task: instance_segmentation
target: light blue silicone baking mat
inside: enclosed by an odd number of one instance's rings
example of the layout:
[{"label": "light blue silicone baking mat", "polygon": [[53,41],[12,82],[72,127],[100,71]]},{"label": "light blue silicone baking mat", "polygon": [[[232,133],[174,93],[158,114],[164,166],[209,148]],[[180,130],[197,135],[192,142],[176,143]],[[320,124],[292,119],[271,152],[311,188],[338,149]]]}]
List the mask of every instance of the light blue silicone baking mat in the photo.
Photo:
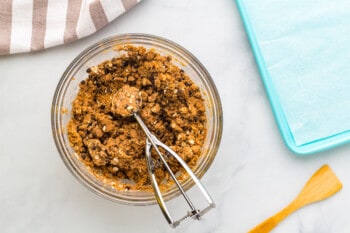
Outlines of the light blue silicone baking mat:
[{"label": "light blue silicone baking mat", "polygon": [[297,154],[310,154],[331,148],[350,141],[350,0],[237,0],[236,0],[252,49],[281,133],[288,147]]}]

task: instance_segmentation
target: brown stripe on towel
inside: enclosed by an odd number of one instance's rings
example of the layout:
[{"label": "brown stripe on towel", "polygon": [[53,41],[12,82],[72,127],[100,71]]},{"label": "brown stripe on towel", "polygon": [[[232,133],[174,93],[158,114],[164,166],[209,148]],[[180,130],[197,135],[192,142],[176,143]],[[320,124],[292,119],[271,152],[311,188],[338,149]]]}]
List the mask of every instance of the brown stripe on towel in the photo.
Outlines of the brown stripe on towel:
[{"label": "brown stripe on towel", "polygon": [[32,51],[39,50],[44,48],[44,44],[46,31],[46,20],[47,16],[48,0],[43,0],[37,1],[39,0],[34,0],[33,3],[33,10],[32,29],[31,46],[30,50]]},{"label": "brown stripe on towel", "polygon": [[0,3],[0,54],[7,54],[10,52],[11,38],[12,17],[12,0],[2,0]]},{"label": "brown stripe on towel", "polygon": [[66,19],[66,26],[64,34],[64,43],[65,43],[78,39],[77,36],[76,30],[80,13],[82,0],[68,0],[67,14]]},{"label": "brown stripe on towel", "polygon": [[89,6],[89,10],[91,18],[96,29],[97,30],[101,29],[104,26],[108,23],[108,20],[102,5],[100,1],[98,0],[94,0]]},{"label": "brown stripe on towel", "polygon": [[127,11],[129,10],[137,4],[137,0],[122,0],[123,5],[126,11]]}]

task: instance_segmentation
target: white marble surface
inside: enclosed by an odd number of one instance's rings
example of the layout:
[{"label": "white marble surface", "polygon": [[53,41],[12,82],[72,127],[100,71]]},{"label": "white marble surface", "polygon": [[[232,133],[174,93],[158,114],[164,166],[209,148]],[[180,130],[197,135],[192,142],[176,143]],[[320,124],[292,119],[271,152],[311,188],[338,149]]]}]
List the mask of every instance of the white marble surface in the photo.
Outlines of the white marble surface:
[{"label": "white marble surface", "polygon": [[[299,191],[311,174],[327,162],[343,182],[343,190],[335,196],[325,201],[311,205],[295,213],[278,226],[274,232],[331,233],[343,233],[350,232],[349,212],[350,208],[350,145],[312,156],[306,157],[299,157],[289,152],[282,141],[273,117],[272,112],[254,62],[240,18],[233,0],[212,1],[206,0],[144,0],[139,6],[90,37],[71,44],[36,53],[0,57],[0,175],[1,179],[0,194],[0,233],[26,232],[44,233],[53,232],[136,232],[151,233],[164,232],[237,233],[246,232],[264,219],[289,203]],[[71,175],[62,162],[55,147],[51,133],[50,116],[51,102],[56,85],[64,69],[78,53],[89,45],[107,36],[127,32],[150,33],[168,38],[184,46],[196,55],[208,69],[216,83],[222,99],[224,112],[224,131],[221,147],[214,163],[202,180],[217,203],[217,208],[209,213],[199,222],[187,221],[174,231],[165,222],[157,206],[135,207],[116,204],[103,199],[90,192]],[[177,201],[177,206],[183,202]]]}]

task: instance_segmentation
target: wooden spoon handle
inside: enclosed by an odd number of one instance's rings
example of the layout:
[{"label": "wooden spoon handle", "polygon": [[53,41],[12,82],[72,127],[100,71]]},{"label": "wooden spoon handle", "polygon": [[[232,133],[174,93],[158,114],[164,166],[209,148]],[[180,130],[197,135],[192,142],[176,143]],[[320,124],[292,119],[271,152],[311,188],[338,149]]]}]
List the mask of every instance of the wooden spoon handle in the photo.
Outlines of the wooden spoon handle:
[{"label": "wooden spoon handle", "polygon": [[274,228],[283,220],[290,214],[294,212],[294,211],[298,209],[299,208],[292,203],[283,209],[281,211],[270,217],[255,227],[248,232],[249,233],[265,233],[269,232]]},{"label": "wooden spoon handle", "polygon": [[311,177],[297,197],[285,208],[278,213],[271,217],[267,219],[256,227],[249,231],[249,233],[267,233],[269,232],[291,213],[300,208],[311,203],[323,200],[335,194],[342,188],[342,184],[332,170],[328,165],[324,165]]}]

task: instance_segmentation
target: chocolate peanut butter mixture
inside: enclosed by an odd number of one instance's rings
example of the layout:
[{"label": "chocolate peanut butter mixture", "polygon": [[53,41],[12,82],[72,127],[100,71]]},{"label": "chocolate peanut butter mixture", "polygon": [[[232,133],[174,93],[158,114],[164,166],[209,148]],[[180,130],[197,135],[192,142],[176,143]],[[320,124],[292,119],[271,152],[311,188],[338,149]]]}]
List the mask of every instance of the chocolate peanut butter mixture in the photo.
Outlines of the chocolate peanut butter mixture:
[{"label": "chocolate peanut butter mixture", "polygon": [[111,109],[113,113],[118,114],[125,117],[131,115],[135,112],[139,111],[142,99],[141,97],[141,93],[138,88],[134,87],[130,87],[129,85],[123,85],[117,92],[113,97],[112,100],[112,105]]},{"label": "chocolate peanut butter mixture", "polygon": [[[72,105],[71,119],[67,126],[69,140],[76,153],[94,176],[119,190],[147,190],[151,189],[145,157],[145,148],[146,136],[134,118],[132,114],[138,112],[149,129],[157,138],[170,147],[183,158],[188,165],[193,169],[201,155],[201,150],[207,134],[205,108],[199,88],[195,85],[184,71],[172,63],[172,56],[162,56],[153,49],[147,50],[143,47],[137,47],[129,45],[116,49],[122,54],[95,66],[87,69],[88,77],[80,83],[80,89]],[[172,183],[169,175],[156,154],[152,151],[153,163],[156,168],[156,176],[163,189]],[[174,173],[181,174],[183,169],[175,160],[168,156],[168,162]],[[180,176],[180,180],[184,178]]]}]

